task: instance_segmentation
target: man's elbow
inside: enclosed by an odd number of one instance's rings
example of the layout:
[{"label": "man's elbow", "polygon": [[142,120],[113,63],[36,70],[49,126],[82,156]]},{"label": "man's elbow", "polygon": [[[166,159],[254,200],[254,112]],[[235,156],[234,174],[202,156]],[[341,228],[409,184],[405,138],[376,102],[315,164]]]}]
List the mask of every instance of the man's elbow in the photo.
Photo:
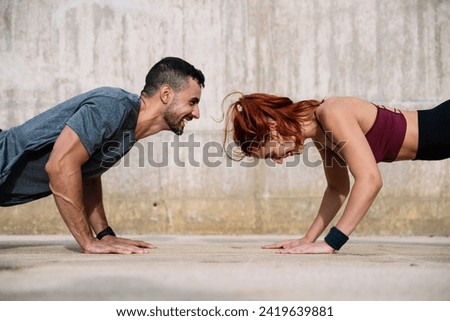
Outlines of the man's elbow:
[{"label": "man's elbow", "polygon": [[64,165],[60,161],[50,158],[47,162],[45,166],[45,170],[50,179],[63,173],[64,173]]},{"label": "man's elbow", "polygon": [[54,161],[53,161],[50,159],[45,165],[45,171],[49,177],[53,175],[52,174],[56,172],[56,167]]}]

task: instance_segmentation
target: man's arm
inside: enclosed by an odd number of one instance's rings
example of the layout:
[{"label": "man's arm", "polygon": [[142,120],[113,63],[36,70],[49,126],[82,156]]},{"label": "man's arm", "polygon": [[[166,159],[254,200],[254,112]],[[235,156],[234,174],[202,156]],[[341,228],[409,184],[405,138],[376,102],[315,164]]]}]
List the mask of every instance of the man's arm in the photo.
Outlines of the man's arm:
[{"label": "man's arm", "polygon": [[83,181],[83,197],[85,209],[89,222],[95,234],[97,234],[109,226],[103,205],[103,201],[101,177],[99,176]]},{"label": "man's arm", "polygon": [[[101,176],[99,176],[83,181],[83,193],[85,210],[90,224],[95,234],[97,234],[109,226],[103,205],[102,186]],[[126,239],[110,235],[107,235],[102,238],[102,241],[117,245],[133,246],[141,248],[145,248],[152,249],[157,248],[153,245],[143,241]]]},{"label": "man's arm", "polygon": [[50,180],[50,187],[54,196],[57,207],[63,219],[73,236],[84,251],[95,241],[90,226],[87,221],[82,197],[83,193],[82,186],[81,165],[85,163],[89,157],[87,152],[79,141],[78,137],[67,125],[62,131],[55,143],[51,154],[45,168]]},{"label": "man's arm", "polygon": [[[72,234],[85,253],[147,253],[146,249],[138,248],[135,246],[123,244],[112,244],[109,242],[97,240],[93,235],[91,226],[88,217],[87,209],[93,210],[92,204],[99,202],[94,202],[86,207],[84,198],[81,166],[89,159],[89,155],[77,135],[70,127],[65,126],[55,143],[51,154],[45,168],[50,180],[50,187],[53,193],[57,207],[64,221]],[[101,224],[95,223],[95,230],[99,229]]]}]

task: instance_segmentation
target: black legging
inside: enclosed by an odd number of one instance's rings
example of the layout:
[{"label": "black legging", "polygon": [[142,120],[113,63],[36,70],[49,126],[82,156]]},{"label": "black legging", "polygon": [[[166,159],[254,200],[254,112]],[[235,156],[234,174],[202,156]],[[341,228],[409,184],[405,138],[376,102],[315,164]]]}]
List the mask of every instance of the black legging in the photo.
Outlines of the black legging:
[{"label": "black legging", "polygon": [[416,158],[418,160],[440,160],[450,158],[450,100],[448,100],[430,110],[418,110],[418,125],[419,135],[418,150]]}]

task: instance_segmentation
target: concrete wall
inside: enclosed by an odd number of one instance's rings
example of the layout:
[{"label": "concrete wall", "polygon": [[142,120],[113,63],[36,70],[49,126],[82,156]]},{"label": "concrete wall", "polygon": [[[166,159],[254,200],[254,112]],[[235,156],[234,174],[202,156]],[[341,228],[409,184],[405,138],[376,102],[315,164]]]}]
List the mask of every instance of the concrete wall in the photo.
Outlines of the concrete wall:
[{"label": "concrete wall", "polygon": [[[179,142],[171,133],[162,133],[140,142],[120,164],[104,175],[104,198],[111,225],[120,233],[220,233],[229,234],[252,233],[304,233],[315,215],[325,186],[322,168],[314,165],[318,156],[311,150],[306,157],[290,160],[289,165],[273,167],[263,162],[250,167],[228,162],[218,152],[223,124],[214,121],[221,116],[221,103],[224,96],[234,90],[249,92],[261,91],[290,96],[295,100],[343,95],[354,95],[379,103],[407,109],[429,108],[450,97],[450,2],[446,0],[305,0],[299,1],[277,0],[192,1],[186,0],[147,1],[141,0],[60,0],[2,0],[0,4],[0,128],[11,127],[74,95],[98,86],[117,86],[135,92],[141,91],[147,70],[163,56],[181,56],[202,70],[206,76],[206,86],[201,103],[202,120],[191,123]],[[365,219],[357,229],[356,234],[399,235],[448,235],[450,224],[450,161],[436,162],[407,162],[380,165],[384,178],[384,188]],[[0,209],[0,233],[9,234],[35,233],[67,233],[50,197],[27,205]],[[167,156],[167,166],[151,166],[152,162],[164,163]]]}]

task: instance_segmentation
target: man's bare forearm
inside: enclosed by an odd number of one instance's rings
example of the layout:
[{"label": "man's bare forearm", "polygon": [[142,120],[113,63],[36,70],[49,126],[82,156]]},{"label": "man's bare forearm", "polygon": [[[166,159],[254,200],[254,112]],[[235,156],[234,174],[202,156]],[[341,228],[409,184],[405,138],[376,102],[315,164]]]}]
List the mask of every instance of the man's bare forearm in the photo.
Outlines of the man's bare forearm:
[{"label": "man's bare forearm", "polygon": [[89,222],[93,230],[97,234],[104,229],[109,226],[106,216],[103,204],[102,186],[101,177],[99,176],[87,180],[83,182],[83,191],[85,211]]},{"label": "man's bare forearm", "polygon": [[94,240],[91,228],[86,216],[83,198],[83,189],[81,175],[81,171],[77,170],[72,170],[67,169],[67,171],[59,170],[49,170],[48,172],[50,180],[50,187],[53,193],[56,204],[63,219],[68,228],[78,243],[83,249]]}]

